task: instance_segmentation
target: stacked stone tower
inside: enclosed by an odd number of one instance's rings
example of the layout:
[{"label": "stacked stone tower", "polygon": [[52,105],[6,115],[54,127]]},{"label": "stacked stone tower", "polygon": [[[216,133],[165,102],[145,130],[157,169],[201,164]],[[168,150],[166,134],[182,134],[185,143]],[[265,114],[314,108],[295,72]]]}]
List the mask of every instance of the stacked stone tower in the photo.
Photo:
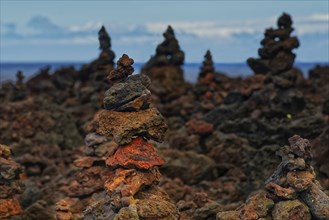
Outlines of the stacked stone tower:
[{"label": "stacked stone tower", "polygon": [[287,71],[292,68],[296,55],[291,51],[294,49],[299,47],[299,42],[297,38],[290,36],[294,29],[292,26],[292,20],[289,14],[283,13],[278,19],[277,24],[278,28],[276,29],[270,28],[265,30],[264,38],[261,42],[262,47],[258,51],[260,58],[248,58],[247,62],[251,69],[257,74],[279,74],[283,72]]},{"label": "stacked stone tower", "polygon": [[252,194],[244,204],[234,211],[220,212],[217,216],[218,220],[249,219],[285,219],[290,220],[297,219],[301,220],[322,219],[329,219],[329,197],[322,191],[321,187],[316,178],[312,165],[312,155],[310,149],[310,144],[308,140],[304,139],[297,135],[289,138],[289,146],[285,146],[278,151],[278,155],[283,159],[273,174],[266,182],[265,191],[259,191]]},{"label": "stacked stone tower", "polygon": [[[131,76],[134,70],[132,66],[133,60],[124,54],[117,63],[117,68],[110,73],[108,77],[111,87],[106,91],[104,101],[104,109],[99,111],[87,128],[89,133],[86,137],[87,156],[75,161],[74,164],[82,169],[71,184],[68,191],[71,198],[59,202],[57,206],[57,219],[84,218],[89,219],[178,219],[178,213],[175,206],[166,193],[156,186],[161,176],[158,167],[164,164],[164,160],[159,157],[153,144],[148,141],[151,139],[158,142],[162,142],[167,128],[164,119],[156,108],[150,107],[150,93],[148,89],[150,82],[148,76],[139,74]],[[74,210],[76,206],[84,207],[84,209]]]},{"label": "stacked stone tower", "polygon": [[27,95],[27,90],[26,86],[24,82],[24,75],[22,71],[18,71],[16,75],[16,82],[13,89],[12,93],[11,98],[12,101],[16,101],[23,100]]},{"label": "stacked stone tower", "polygon": [[213,83],[215,79],[215,71],[214,64],[212,59],[212,55],[209,49],[206,53],[204,56],[204,60],[201,67],[198,79],[198,83],[202,84],[203,85],[209,85]]},{"label": "stacked stone tower", "polygon": [[101,52],[99,56],[99,59],[100,61],[106,63],[104,64],[109,64],[114,65],[114,61],[115,55],[113,51],[111,49],[111,39],[104,26],[102,26],[98,33],[98,36]]},{"label": "stacked stone tower", "polygon": [[184,62],[185,54],[180,48],[179,43],[175,36],[173,28],[169,25],[167,29],[163,34],[165,40],[157,46],[155,55],[151,57],[149,61],[142,68],[141,72],[149,76],[152,82],[150,89],[160,100],[160,102],[166,103],[178,97],[184,93],[184,74],[181,66]]}]

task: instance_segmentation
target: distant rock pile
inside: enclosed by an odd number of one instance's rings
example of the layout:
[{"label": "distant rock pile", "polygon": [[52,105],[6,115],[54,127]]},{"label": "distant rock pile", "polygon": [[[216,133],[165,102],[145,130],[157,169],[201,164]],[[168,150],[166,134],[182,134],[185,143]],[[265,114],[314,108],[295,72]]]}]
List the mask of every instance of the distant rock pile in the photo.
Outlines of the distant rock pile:
[{"label": "distant rock pile", "polygon": [[[244,80],[245,84],[230,92],[224,99],[224,104],[212,110],[205,116],[208,121],[218,125],[218,129],[225,132],[239,133],[243,137],[247,138],[251,142],[253,146],[261,146],[265,144],[284,144],[289,137],[296,133],[307,138],[313,138],[320,134],[323,126],[322,115],[309,112],[314,112],[314,107],[310,105],[306,105],[306,102],[302,92],[297,87],[297,78],[301,76],[301,72],[295,68],[291,68],[294,60],[284,59],[280,60],[280,66],[286,66],[278,70],[274,68],[270,67],[265,71],[260,72],[267,75],[258,74]],[[271,35],[278,35],[281,40],[277,42],[273,39],[273,44],[287,44],[284,40],[298,42],[296,38],[289,38],[290,34],[293,29],[291,27],[292,22],[289,15],[284,14],[278,19],[279,29],[277,30],[268,29],[265,33],[269,32]],[[284,46],[279,46],[275,51],[280,54],[284,54],[288,53]],[[265,140],[261,134],[259,134],[264,132],[269,135]],[[303,126],[306,120],[309,127]],[[271,62],[260,59],[259,62]],[[256,74],[259,70],[254,69]],[[268,137],[274,135],[273,139]],[[260,141],[257,144],[254,140]],[[232,121],[227,124],[227,120]],[[253,126],[253,131],[249,130]],[[250,58],[248,61],[250,65]]]},{"label": "distant rock pile", "polygon": [[83,66],[80,71],[80,77],[82,81],[88,83],[88,81],[90,81],[94,82],[95,86],[100,87],[102,86],[101,82],[105,82],[106,77],[108,73],[114,69],[114,62],[115,54],[111,49],[112,44],[111,43],[111,39],[109,35],[104,26],[102,26],[98,33],[99,47],[100,48],[101,52],[98,58],[90,63]]},{"label": "distant rock pile", "polygon": [[279,18],[277,22],[278,28],[276,29],[270,28],[265,30],[264,38],[261,42],[262,48],[259,49],[258,52],[261,58],[258,59],[250,58],[246,61],[251,68],[257,74],[265,74],[269,73],[274,74],[278,74],[288,70],[292,68],[296,55],[291,51],[294,49],[299,47],[299,40],[295,37],[291,37],[290,35],[293,31],[292,24],[293,22],[289,14],[283,13]]},{"label": "distant rock pile", "polygon": [[15,101],[22,100],[27,97],[27,90],[26,86],[24,82],[24,75],[22,71],[18,71],[16,75],[17,81],[16,79],[16,84],[14,86],[13,93],[12,91],[11,101]]},{"label": "distant rock pile", "polygon": [[108,65],[106,64],[114,65],[114,61],[115,55],[113,51],[111,49],[111,39],[106,30],[104,26],[102,26],[98,33],[98,36],[101,52],[99,56],[99,60],[101,64]]},{"label": "distant rock pile", "polygon": [[[57,219],[112,219],[178,219],[178,211],[166,193],[156,186],[161,176],[158,167],[164,164],[164,160],[158,156],[154,146],[146,140],[151,139],[161,142],[167,128],[163,118],[157,109],[150,107],[150,92],[147,88],[150,84],[148,77],[143,75],[128,76],[133,73],[133,60],[124,54],[118,61],[118,68],[110,73],[108,79],[112,85],[105,95],[104,102],[105,109],[98,112],[88,127],[89,134],[86,136],[87,156],[77,160],[73,163],[82,169],[76,176],[75,180],[71,183],[68,190],[70,198],[60,201],[57,205]],[[80,207],[77,211],[74,207]]]},{"label": "distant rock pile", "polygon": [[233,86],[234,79],[231,79],[224,74],[216,71],[215,70],[214,64],[210,50],[207,50],[204,56],[204,60],[200,69],[197,83],[194,88],[195,99],[197,99],[199,103],[196,107],[196,111],[204,113],[210,110],[223,103],[224,98],[227,94],[227,92],[234,89],[234,84]]},{"label": "distant rock pile", "polygon": [[165,66],[170,65],[179,66],[183,64],[185,56],[183,51],[180,48],[178,41],[175,36],[175,34],[173,29],[169,24],[166,31],[162,34],[165,39],[162,43],[157,46],[156,50],[156,54],[146,63],[144,67],[146,71],[155,66]]},{"label": "distant rock pile", "polygon": [[219,212],[217,216],[218,220],[249,219],[287,219],[291,220],[296,219],[302,220],[319,219],[329,219],[329,197],[321,189],[321,187],[316,180],[315,174],[311,164],[312,160],[312,156],[310,150],[310,144],[308,140],[304,139],[296,135],[289,139],[290,146],[285,146],[277,152],[282,161],[273,174],[266,182],[266,191],[259,191],[253,194],[248,198],[247,202],[234,211]]},{"label": "distant rock pile", "polygon": [[[241,84],[227,94],[224,99],[222,104],[212,109],[202,116],[205,121],[214,125],[214,130],[219,131],[225,134],[235,134],[242,138],[246,138],[252,150],[245,153],[251,158],[238,167],[244,167],[243,172],[249,180],[242,184],[243,191],[249,193],[263,186],[262,176],[268,176],[276,166],[274,158],[266,160],[261,159],[263,155],[268,155],[279,147],[286,144],[288,138],[295,134],[311,139],[317,137],[322,131],[324,127],[323,115],[311,103],[307,102],[302,92],[297,86],[297,77],[288,77],[298,73],[295,76],[299,75],[299,71],[293,68],[275,75],[269,72],[265,75],[261,74],[256,74],[243,80]],[[268,167],[265,169],[259,169],[261,161],[262,167]]]},{"label": "distant rock pile", "polygon": [[144,65],[141,72],[149,76],[152,82],[150,89],[157,97],[161,97],[161,102],[168,102],[178,97],[184,93],[184,86],[185,84],[183,71],[180,66],[184,63],[184,52],[180,48],[178,41],[175,36],[174,31],[170,25],[167,29],[163,35],[165,39],[162,43],[157,46],[155,55],[151,57],[149,61]]},{"label": "distant rock pile", "polygon": [[212,58],[212,56],[210,50],[207,50],[205,55],[204,56],[204,60],[202,64],[198,79],[198,83],[206,85],[210,85],[214,80],[214,75],[215,71],[214,64]]},{"label": "distant rock pile", "polygon": [[11,150],[8,146],[4,145],[0,145],[0,219],[6,219],[12,216],[20,214],[22,211],[20,204],[18,200],[17,195],[22,194],[24,190],[24,183],[20,180],[20,176],[23,172],[23,167],[14,161],[11,157]]}]

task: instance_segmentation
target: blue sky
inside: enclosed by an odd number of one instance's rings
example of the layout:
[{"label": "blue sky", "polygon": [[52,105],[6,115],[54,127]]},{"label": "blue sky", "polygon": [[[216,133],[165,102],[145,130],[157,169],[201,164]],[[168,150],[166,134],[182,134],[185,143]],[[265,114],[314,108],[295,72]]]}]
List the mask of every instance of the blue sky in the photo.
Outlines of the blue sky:
[{"label": "blue sky", "polygon": [[211,49],[215,62],[244,62],[249,57],[257,57],[257,50],[265,28],[276,27],[276,18],[286,11],[293,16],[295,31],[292,35],[297,35],[302,45],[295,52],[297,56],[297,61],[319,61],[328,62],[329,58],[329,5],[328,1],[246,1],[104,1],[58,1],[0,0],[1,7],[0,20],[1,28],[0,32],[1,42],[0,60],[13,62],[54,61],[88,61],[97,57],[99,52],[98,48],[97,33],[100,26],[104,24],[112,39],[112,48],[118,57],[125,52],[139,62],[146,62],[154,52],[156,45],[163,40],[162,34],[168,24],[172,25],[182,48],[186,54],[186,62],[201,62],[206,49]]}]

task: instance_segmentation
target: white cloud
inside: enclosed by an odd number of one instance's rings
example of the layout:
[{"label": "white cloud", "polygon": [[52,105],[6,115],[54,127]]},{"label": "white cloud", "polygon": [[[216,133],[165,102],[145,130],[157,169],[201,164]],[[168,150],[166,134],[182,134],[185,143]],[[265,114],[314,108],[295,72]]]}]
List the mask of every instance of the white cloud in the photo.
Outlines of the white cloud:
[{"label": "white cloud", "polygon": [[169,23],[172,26],[177,34],[186,35],[191,35],[202,38],[218,38],[227,39],[231,38],[234,34],[253,34],[262,32],[263,27],[265,24],[261,22],[250,20],[252,21],[242,21],[240,22],[236,21],[227,23],[210,21],[198,22],[174,22],[164,23],[160,22],[154,23],[149,23],[145,24],[146,30],[152,33],[162,33],[166,28]]},{"label": "white cloud", "polygon": [[68,30],[71,32],[78,32],[93,31],[97,31],[101,28],[102,24],[103,23],[98,21],[98,22],[97,22],[92,21],[88,22],[82,25],[74,25],[69,27]]},{"label": "white cloud", "polygon": [[297,35],[299,36],[313,34],[320,34],[318,33],[324,34],[328,34],[329,30],[329,13],[321,13],[323,14],[318,13],[317,14],[307,15],[309,16],[298,17],[294,18],[295,22],[294,26],[296,30]]},{"label": "white cloud", "polygon": [[49,34],[60,33],[64,30],[63,29],[51,21],[48,17],[44,16],[34,16],[29,20],[27,24],[28,26],[29,27],[37,31],[39,31],[45,34]]},{"label": "white cloud", "polygon": [[297,17],[298,22],[299,20],[304,21],[314,21],[325,22],[329,22],[329,13],[316,13],[308,16],[302,17]]},{"label": "white cloud", "polygon": [[[263,33],[265,28],[271,27],[276,28],[276,18],[270,18],[259,20],[245,20],[225,22],[215,21],[193,22],[179,22],[175,21],[169,22],[149,22],[144,25],[146,30],[147,31],[154,34],[163,32],[169,24],[173,27],[177,34],[185,35],[183,34],[192,35],[202,38],[214,38],[229,39],[235,35],[242,34],[256,34]],[[315,14],[307,16],[292,18],[295,22],[294,26],[298,35],[310,34],[323,33],[328,33],[329,14]]]},{"label": "white cloud", "polygon": [[121,44],[129,45],[142,44],[148,44],[148,43],[152,44],[156,44],[156,38],[155,38],[151,36],[123,36],[116,39],[116,43]]},{"label": "white cloud", "polygon": [[[216,21],[201,21],[197,22],[187,21],[157,22],[150,22],[143,24],[129,25],[117,24],[105,24],[114,44],[138,45],[149,44],[154,45],[162,41],[161,35],[166,29],[169,24],[171,24],[179,38],[189,36],[197,38],[204,41],[211,40],[230,42],[240,40],[233,37],[240,35],[247,34],[251,36],[256,36],[261,37],[265,29],[271,27],[276,27],[276,18],[272,17],[266,19],[258,20],[235,20],[226,22]],[[15,28],[15,24],[11,24],[8,28],[4,28],[6,33],[6,40],[15,41],[14,36],[20,36],[26,40],[24,42],[63,44],[67,43],[78,44],[97,44],[97,35],[99,28],[104,24],[99,21],[91,21],[81,25],[73,25],[66,27],[59,26],[46,17],[40,16],[35,16],[28,22],[28,26],[39,31],[36,33],[21,33]],[[304,35],[317,34],[328,34],[328,28],[329,14],[321,13],[297,17],[293,17],[294,23],[294,27],[296,31],[293,35],[300,37]],[[16,40],[18,45],[21,42]],[[3,31],[0,35],[4,36]]]},{"label": "white cloud", "polygon": [[98,37],[97,39],[94,35],[90,35],[88,36],[80,37],[76,37],[69,39],[63,39],[58,42],[60,44],[65,44],[86,45],[97,44],[98,42]]}]

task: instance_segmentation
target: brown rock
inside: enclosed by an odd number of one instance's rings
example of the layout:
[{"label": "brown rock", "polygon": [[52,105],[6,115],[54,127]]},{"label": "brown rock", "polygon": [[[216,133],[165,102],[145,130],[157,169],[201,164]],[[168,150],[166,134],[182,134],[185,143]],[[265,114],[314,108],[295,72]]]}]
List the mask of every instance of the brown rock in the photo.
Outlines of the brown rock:
[{"label": "brown rock", "polygon": [[216,219],[219,220],[238,220],[239,218],[239,212],[237,211],[223,211],[225,212],[221,212],[217,213]]},{"label": "brown rock", "polygon": [[1,145],[0,143],[0,157],[2,157],[6,159],[7,159],[9,158],[11,154],[10,149],[8,146],[4,145]]},{"label": "brown rock", "polygon": [[176,207],[171,201],[167,194],[163,192],[160,188],[153,186],[150,189],[140,192],[136,195],[137,203],[137,207],[138,215],[139,215],[141,219],[150,220],[156,219],[163,220],[175,220],[179,219],[178,216],[178,211]]},{"label": "brown rock", "polygon": [[301,191],[305,190],[310,187],[311,184],[314,179],[314,174],[308,171],[297,171],[293,172],[288,172],[287,175],[287,182],[297,191]]},{"label": "brown rock", "polygon": [[239,219],[250,220],[256,220],[260,217],[258,216],[256,211],[252,209],[252,207],[245,206],[241,211],[240,209],[239,218]]},{"label": "brown rock", "polygon": [[123,81],[130,75],[134,72],[134,68],[131,66],[134,62],[134,60],[130,58],[129,57],[128,55],[124,54],[123,54],[121,58],[117,61],[117,69],[111,71],[108,77],[107,77],[110,83],[122,82]]},{"label": "brown rock", "polygon": [[319,167],[320,172],[324,173],[328,178],[329,176],[329,160],[328,162],[329,154],[329,149],[328,145],[329,141],[329,126],[327,127],[326,127],[319,137],[316,138],[312,143],[312,147],[311,149],[314,156],[314,158]]},{"label": "brown rock", "polygon": [[205,155],[197,153],[193,151],[188,151],[184,152],[176,150],[170,149],[167,149],[159,151],[160,156],[161,156],[165,159],[166,163],[160,168],[162,173],[171,178],[175,178],[177,177],[183,180],[187,184],[195,184],[203,180],[214,179],[216,175],[215,168],[216,170],[216,165],[215,161]]},{"label": "brown rock", "polygon": [[6,218],[15,215],[17,215],[22,212],[22,210],[18,201],[19,200],[13,199],[0,199],[0,218]]},{"label": "brown rock", "polygon": [[125,207],[121,208],[119,212],[114,218],[114,220],[127,220],[125,219],[134,220],[138,220],[140,219],[137,212],[137,208],[135,203],[131,204],[127,207]]},{"label": "brown rock", "polygon": [[127,197],[134,196],[142,187],[147,186],[159,181],[161,175],[157,168],[150,169],[149,171],[139,171],[132,169],[127,169],[119,168],[115,170],[115,175],[109,179],[107,181],[104,186],[105,190],[109,193],[111,194],[120,191],[122,197]]},{"label": "brown rock", "polygon": [[83,157],[78,159],[73,162],[76,167],[83,168],[88,168],[92,166],[95,161],[97,161],[101,160],[101,159],[94,157],[90,157],[86,156],[88,157]]},{"label": "brown rock", "polygon": [[256,212],[258,217],[265,217],[268,215],[268,211],[271,210],[274,205],[274,203],[267,195],[268,193],[264,191],[260,191],[260,192],[255,193],[249,197],[246,203],[248,204],[246,206],[250,207],[250,209]]},{"label": "brown rock", "polygon": [[329,196],[321,190],[321,188],[316,184],[312,182],[310,188],[302,192],[301,193],[301,199],[307,204],[311,211],[314,216],[318,219],[329,219]]},{"label": "brown rock", "polygon": [[159,157],[156,152],[154,147],[142,138],[136,138],[130,143],[119,147],[113,156],[109,157],[106,161],[106,164],[111,167],[120,166],[130,168],[135,167],[141,169],[149,169],[155,166],[160,166],[164,164],[164,160]]},{"label": "brown rock", "polygon": [[19,164],[14,161],[11,157],[11,152],[9,147],[5,145],[0,145],[0,219],[6,218],[15,215],[20,214],[22,211],[18,200],[15,199],[17,194],[21,194],[23,192],[24,186],[19,176],[23,173],[23,167]]},{"label": "brown rock", "polygon": [[203,121],[202,121],[195,119],[190,119],[186,124],[187,130],[189,134],[194,134],[205,135],[210,134],[212,133],[214,128],[213,124]]},{"label": "brown rock", "polygon": [[300,200],[289,200],[287,201],[282,201],[276,204],[272,212],[273,218],[274,219],[298,220],[309,220],[311,219],[311,215],[309,210],[307,206],[299,201]]},{"label": "brown rock", "polygon": [[75,175],[75,181],[71,182],[68,193],[69,196],[78,197],[89,195],[93,193],[102,189],[106,180],[110,178],[113,175],[111,171],[100,166],[93,166],[91,167],[83,170]]},{"label": "brown rock", "polygon": [[287,199],[295,199],[297,196],[296,191],[291,187],[286,188],[282,187],[279,185],[273,182],[269,182],[271,183],[266,184],[265,188],[270,191],[274,193],[276,196]]},{"label": "brown rock", "polygon": [[94,118],[94,121],[89,125],[89,130],[94,130],[98,133],[105,136],[109,137],[113,137],[115,141],[119,144],[124,144],[128,143],[132,141],[133,137],[139,135],[159,142],[163,141],[165,130],[166,132],[167,127],[161,114],[154,108],[150,108],[145,110],[136,112],[119,112],[107,110],[102,110],[98,112]]},{"label": "brown rock", "polygon": [[229,211],[219,212],[216,217],[220,220],[231,220],[235,219],[248,220],[257,220],[261,218],[267,218],[269,213],[269,209],[270,211],[274,205],[274,201],[272,199],[268,198],[268,196],[267,192],[263,191],[259,191],[254,193],[247,199],[247,200],[245,204],[244,204],[236,210],[234,211]]},{"label": "brown rock", "polygon": [[59,220],[73,220],[73,214],[69,211],[70,205],[65,201],[67,200],[62,200],[57,203],[56,204],[56,219]]}]

